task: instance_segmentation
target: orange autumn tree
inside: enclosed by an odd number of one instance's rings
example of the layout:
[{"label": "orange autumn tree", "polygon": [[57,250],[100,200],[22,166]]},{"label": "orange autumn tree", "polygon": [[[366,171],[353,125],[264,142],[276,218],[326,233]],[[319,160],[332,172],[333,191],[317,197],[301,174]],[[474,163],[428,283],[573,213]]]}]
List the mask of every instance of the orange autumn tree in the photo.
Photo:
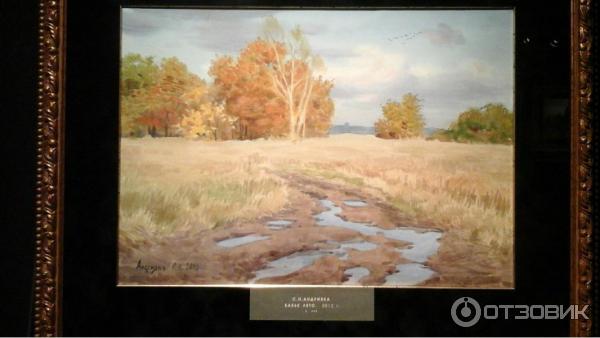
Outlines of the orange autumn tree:
[{"label": "orange autumn tree", "polygon": [[166,137],[170,136],[174,136],[174,130],[188,112],[188,106],[183,96],[189,89],[201,86],[206,86],[202,80],[188,71],[187,66],[176,58],[172,57],[163,60],[155,83],[144,90],[140,95],[139,100],[144,103],[143,111],[137,121],[140,124],[148,127],[149,133],[153,136],[158,136],[159,133]]},{"label": "orange autumn tree", "polygon": [[265,65],[272,61],[273,57],[265,43],[260,40],[251,43],[242,51],[236,61],[226,56],[215,59],[208,73],[213,77],[216,91],[216,97],[224,102],[228,114],[236,118],[237,124],[237,135],[239,139],[253,139],[261,137],[280,136],[285,134],[286,119],[283,102],[274,94],[271,88],[271,78],[269,74],[269,70]]},{"label": "orange autumn tree", "polygon": [[333,85],[332,81],[325,81],[320,78],[314,84],[311,102],[308,108],[307,107],[308,114],[306,115],[305,126],[302,130],[302,137],[306,136],[313,137],[321,137],[328,136],[334,111],[334,103],[330,95]]},{"label": "orange autumn tree", "polygon": [[264,25],[265,36],[250,43],[243,49],[237,59],[225,56],[214,60],[209,73],[214,79],[214,83],[217,88],[219,98],[225,102],[227,113],[235,117],[239,123],[238,131],[240,140],[274,136],[286,136],[293,140],[309,136],[327,136],[335,106],[329,95],[334,84],[317,75],[324,67],[321,59],[312,53],[307,41],[298,26],[287,35],[274,18],[268,18]]}]

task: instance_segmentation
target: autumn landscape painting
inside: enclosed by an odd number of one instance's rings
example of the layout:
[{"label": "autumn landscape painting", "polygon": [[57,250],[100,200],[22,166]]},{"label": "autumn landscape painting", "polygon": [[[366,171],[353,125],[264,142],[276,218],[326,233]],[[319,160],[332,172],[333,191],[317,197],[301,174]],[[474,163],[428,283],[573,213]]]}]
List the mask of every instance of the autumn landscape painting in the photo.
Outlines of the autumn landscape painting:
[{"label": "autumn landscape painting", "polygon": [[514,47],[513,12],[509,10],[241,10],[123,8],[122,17],[120,103],[119,285],[247,285],[513,288],[514,198]]}]

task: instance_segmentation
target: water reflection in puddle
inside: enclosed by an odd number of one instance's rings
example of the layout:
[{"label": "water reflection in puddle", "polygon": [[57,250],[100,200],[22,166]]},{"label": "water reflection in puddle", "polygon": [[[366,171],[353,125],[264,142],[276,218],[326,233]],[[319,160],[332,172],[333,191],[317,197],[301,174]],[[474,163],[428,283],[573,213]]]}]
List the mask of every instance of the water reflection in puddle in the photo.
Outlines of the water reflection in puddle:
[{"label": "water reflection in puddle", "polygon": [[363,267],[354,267],[356,268],[351,268],[344,271],[345,275],[349,276],[348,280],[343,284],[347,285],[352,285],[359,284],[359,281],[370,274],[369,270]]},{"label": "water reflection in puddle", "polygon": [[359,242],[349,242],[345,243],[329,242],[329,244],[340,245],[336,248],[327,248],[300,252],[296,252],[292,254],[273,261],[269,262],[265,268],[255,272],[255,277],[248,283],[254,283],[259,280],[266,278],[276,277],[288,275],[312,264],[319,258],[326,256],[334,256],[342,260],[347,260],[349,250],[368,251],[377,248],[377,244],[372,243],[365,241]]},{"label": "water reflection in puddle", "polygon": [[367,251],[376,249],[378,245],[367,241],[360,242],[347,242],[345,243],[329,242],[340,246],[338,248],[330,249],[321,249],[320,251],[324,253],[336,256],[342,260],[347,260],[348,258],[349,249],[361,251]]},{"label": "water reflection in puddle", "polygon": [[269,262],[266,268],[255,272],[255,277],[248,283],[254,283],[260,279],[283,276],[290,274],[314,263],[319,258],[327,254],[326,253],[315,251],[307,251],[305,252],[298,252],[273,261]]},{"label": "water reflection in puddle", "polygon": [[370,242],[364,241],[360,242],[341,243],[341,247],[343,249],[353,249],[361,251],[367,251],[375,249],[379,245]]},{"label": "water reflection in puddle", "polygon": [[[347,221],[340,217],[342,209],[330,200],[324,199],[320,201],[323,207],[328,209],[314,216],[319,226],[329,226],[345,228],[370,236],[379,234],[389,239],[407,242],[411,244],[406,248],[399,250],[405,258],[417,263],[425,263],[429,257],[436,253],[439,247],[439,243],[442,233],[438,231],[425,231],[423,232],[408,228],[392,229],[384,229],[372,224]],[[430,278],[435,272],[422,264],[401,264],[397,266],[397,272],[389,276],[389,284],[396,285],[405,285],[416,284]]]},{"label": "water reflection in puddle", "polygon": [[276,230],[279,230],[287,228],[289,228],[290,225],[293,224],[293,221],[285,220],[276,220],[267,222],[268,229]]},{"label": "water reflection in puddle", "polygon": [[[424,264],[428,258],[437,252],[442,233],[438,231],[419,231],[409,228],[384,229],[370,223],[363,223],[347,221],[340,217],[342,209],[330,200],[324,199],[319,201],[326,210],[314,216],[317,225],[346,228],[368,236],[381,235],[389,239],[411,243],[408,247],[398,250],[404,257],[413,262],[396,265],[396,271],[385,278],[385,285],[415,285],[430,278],[436,273]],[[367,241],[353,242],[327,242],[338,247],[297,252],[270,262],[262,269],[255,272],[255,277],[248,283],[255,283],[261,279],[284,276],[288,275],[311,265],[318,259],[325,256],[334,256],[346,261],[350,250],[367,251],[376,249],[378,245]],[[231,247],[269,238],[268,236],[248,235],[219,242],[221,246]],[[356,267],[343,271],[350,278],[343,284],[359,284],[360,280],[371,273],[365,267]],[[279,230],[289,227],[294,221],[282,220],[275,220],[266,223],[270,229]],[[346,200],[343,204],[355,207],[363,207],[367,205],[364,201],[354,200]]]},{"label": "water reflection in puddle", "polygon": [[353,207],[363,207],[367,206],[367,203],[363,201],[359,200],[347,200],[343,202],[345,205]]},{"label": "water reflection in puddle", "polygon": [[441,238],[442,233],[437,231],[425,232],[418,232],[414,230],[388,230],[386,237],[399,240],[406,241],[412,243],[408,248],[401,249],[399,250],[405,258],[418,263],[425,263],[429,257],[436,253],[440,245],[438,240]]},{"label": "water reflection in puddle", "polygon": [[262,236],[254,234],[244,236],[231,238],[220,241],[216,244],[222,247],[230,248],[235,247],[242,245],[247,244],[258,241],[267,239],[270,237],[268,236]]},{"label": "water reflection in puddle", "polygon": [[417,263],[410,263],[404,264],[397,265],[397,272],[386,276],[384,285],[400,286],[407,285],[412,285],[417,284],[426,280],[432,277],[435,272],[427,267],[421,264]]}]

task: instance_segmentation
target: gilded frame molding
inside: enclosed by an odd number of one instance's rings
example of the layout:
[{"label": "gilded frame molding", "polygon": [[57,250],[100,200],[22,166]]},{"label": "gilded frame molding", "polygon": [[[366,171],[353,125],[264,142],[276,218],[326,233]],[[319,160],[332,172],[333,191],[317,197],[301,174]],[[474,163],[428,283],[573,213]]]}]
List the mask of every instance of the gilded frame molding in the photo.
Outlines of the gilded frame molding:
[{"label": "gilded frame molding", "polygon": [[33,310],[33,336],[60,336],[61,310],[62,222],[64,198],[63,178],[64,172],[63,168],[64,136],[65,64],[66,0],[40,0],[39,9],[38,51],[39,59],[38,63],[37,124],[36,156],[35,247]]},{"label": "gilded frame molding", "polygon": [[[592,48],[592,25],[591,10],[592,0],[571,0],[571,126],[571,269],[571,304],[592,304],[592,266],[593,262],[592,235],[592,155],[592,127],[591,123],[592,113],[591,107],[592,89],[592,66],[590,61]],[[571,322],[571,336],[591,336],[592,320],[581,319]]]},{"label": "gilded frame molding", "polygon": [[[66,0],[39,0],[38,60],[37,124],[36,157],[35,245],[33,312],[33,336],[61,336],[62,227],[64,203],[63,169],[64,161],[65,110]],[[592,243],[592,128],[591,124],[592,68],[590,61],[592,44],[591,13],[592,0],[571,0],[571,169],[571,304],[592,304],[592,262],[593,258]],[[571,336],[591,336],[592,320],[580,319],[571,323]]]}]

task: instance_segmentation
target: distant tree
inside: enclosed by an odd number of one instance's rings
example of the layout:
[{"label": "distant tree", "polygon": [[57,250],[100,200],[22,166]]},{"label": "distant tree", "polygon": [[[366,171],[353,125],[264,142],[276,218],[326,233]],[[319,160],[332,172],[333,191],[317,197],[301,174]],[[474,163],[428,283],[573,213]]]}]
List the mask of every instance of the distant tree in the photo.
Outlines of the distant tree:
[{"label": "distant tree", "polygon": [[496,143],[509,144],[513,143],[514,137],[514,113],[503,105],[498,103],[491,103],[479,108],[471,108],[459,114],[457,120],[451,124],[448,130],[442,130],[431,136],[435,139],[462,142],[489,143]]},{"label": "distant tree", "polygon": [[485,120],[486,128],[491,131],[488,137],[489,142],[496,143],[512,143],[514,139],[514,113],[507,108],[503,104],[495,103],[485,105],[482,109]]},{"label": "distant tree", "polygon": [[411,93],[407,93],[402,98],[402,102],[392,101],[388,101],[382,108],[383,115],[375,124],[375,132],[377,137],[389,139],[397,139],[404,138],[419,137],[423,135],[424,123],[421,111],[422,107],[419,99],[417,95]]},{"label": "distant tree", "polygon": [[159,70],[159,66],[154,61],[154,57],[144,57],[141,55],[132,53],[124,56],[121,60],[120,92],[124,96],[130,96],[136,90],[148,87],[156,82]]}]

